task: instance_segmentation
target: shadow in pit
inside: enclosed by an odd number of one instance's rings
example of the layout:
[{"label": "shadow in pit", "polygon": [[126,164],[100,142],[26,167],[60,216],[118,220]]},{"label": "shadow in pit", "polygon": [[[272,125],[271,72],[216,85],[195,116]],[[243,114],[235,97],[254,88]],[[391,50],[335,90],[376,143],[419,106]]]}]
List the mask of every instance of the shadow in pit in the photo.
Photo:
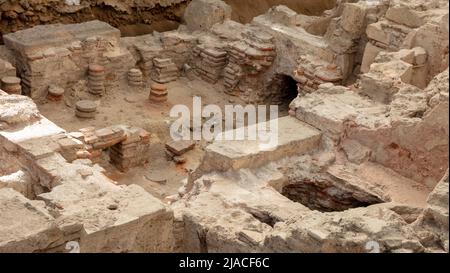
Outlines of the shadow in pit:
[{"label": "shadow in pit", "polygon": [[363,192],[353,192],[346,189],[340,188],[327,181],[312,181],[304,180],[304,181],[293,183],[286,185],[282,188],[281,194],[294,202],[300,203],[312,210],[316,210],[322,212],[328,212],[343,211],[354,208],[363,207],[368,207],[368,206],[385,202],[377,196]]},{"label": "shadow in pit", "polygon": [[281,74],[276,74],[272,79],[269,85],[266,90],[267,94],[266,100],[266,104],[273,105],[278,105],[279,107],[280,116],[288,116],[289,106],[294,99],[298,96],[298,92],[297,83],[293,78],[287,75]]}]

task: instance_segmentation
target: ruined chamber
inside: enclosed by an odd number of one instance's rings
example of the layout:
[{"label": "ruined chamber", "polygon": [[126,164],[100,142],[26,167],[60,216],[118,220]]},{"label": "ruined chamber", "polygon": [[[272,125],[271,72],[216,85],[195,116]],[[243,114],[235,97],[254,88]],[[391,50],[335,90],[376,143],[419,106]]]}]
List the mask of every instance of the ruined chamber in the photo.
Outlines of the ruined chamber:
[{"label": "ruined chamber", "polygon": [[[185,1],[100,1],[52,1],[53,9],[45,3],[24,5],[13,1],[1,1],[0,90],[0,252],[68,252],[72,247],[84,252],[369,252],[375,241],[381,252],[448,252],[448,1],[408,1],[398,0],[362,1],[308,1],[297,7],[291,1],[261,1],[261,11],[250,15],[236,9],[238,1],[194,0]],[[279,105],[280,117],[276,119],[278,142],[268,149],[255,140],[173,141],[169,133],[172,106],[180,104],[191,107],[193,97],[201,98],[203,105],[213,104],[222,109],[227,105]],[[142,23],[146,32],[130,31]],[[248,130],[263,124],[244,124]],[[158,28],[166,20],[172,23]]]}]

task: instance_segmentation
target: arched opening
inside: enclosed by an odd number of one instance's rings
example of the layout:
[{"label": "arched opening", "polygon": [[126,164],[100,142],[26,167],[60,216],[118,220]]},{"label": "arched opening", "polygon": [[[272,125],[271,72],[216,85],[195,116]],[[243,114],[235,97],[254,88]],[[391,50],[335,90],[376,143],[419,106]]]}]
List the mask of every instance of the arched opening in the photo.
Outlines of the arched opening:
[{"label": "arched opening", "polygon": [[267,99],[267,103],[271,105],[279,105],[279,115],[284,116],[288,115],[289,107],[290,103],[298,96],[297,82],[290,76],[282,74],[277,74],[272,79],[267,89],[268,98]]}]

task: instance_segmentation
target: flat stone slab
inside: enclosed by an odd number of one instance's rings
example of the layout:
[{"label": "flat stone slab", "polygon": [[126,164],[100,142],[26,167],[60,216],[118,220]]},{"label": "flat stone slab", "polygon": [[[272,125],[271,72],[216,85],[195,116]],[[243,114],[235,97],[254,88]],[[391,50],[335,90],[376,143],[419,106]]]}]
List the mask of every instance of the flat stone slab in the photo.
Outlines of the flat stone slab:
[{"label": "flat stone slab", "polygon": [[191,141],[173,141],[166,144],[166,147],[169,151],[178,156],[180,156],[191,150],[195,147],[195,142]]},{"label": "flat stone slab", "polygon": [[78,24],[61,24],[41,25],[28,29],[9,34],[3,36],[5,44],[8,48],[29,53],[32,51],[56,46],[60,46],[64,47],[75,41],[81,41],[91,37],[101,37],[107,40],[111,40],[114,39],[119,40],[121,35],[119,30],[104,22],[96,20]]},{"label": "flat stone slab", "polygon": [[[211,171],[227,171],[231,169],[236,170],[244,168],[255,168],[263,166],[269,163],[286,157],[305,154],[309,152],[318,146],[322,135],[320,131],[292,117],[284,117],[278,119],[278,141],[268,145],[260,140],[217,140],[206,148],[206,156],[204,162]],[[246,128],[254,129],[256,125],[252,125]],[[234,129],[233,133],[237,133]]]}]

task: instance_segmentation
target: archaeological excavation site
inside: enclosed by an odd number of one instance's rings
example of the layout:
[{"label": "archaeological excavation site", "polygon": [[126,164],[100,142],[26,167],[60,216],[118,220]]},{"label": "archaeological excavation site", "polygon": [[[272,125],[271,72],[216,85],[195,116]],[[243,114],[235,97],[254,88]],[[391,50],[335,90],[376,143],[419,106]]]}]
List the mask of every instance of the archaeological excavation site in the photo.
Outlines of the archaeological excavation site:
[{"label": "archaeological excavation site", "polygon": [[[0,0],[0,253],[414,253],[449,253],[449,0],[58,0]],[[271,138],[269,144],[261,137],[251,138],[251,130]]]}]

